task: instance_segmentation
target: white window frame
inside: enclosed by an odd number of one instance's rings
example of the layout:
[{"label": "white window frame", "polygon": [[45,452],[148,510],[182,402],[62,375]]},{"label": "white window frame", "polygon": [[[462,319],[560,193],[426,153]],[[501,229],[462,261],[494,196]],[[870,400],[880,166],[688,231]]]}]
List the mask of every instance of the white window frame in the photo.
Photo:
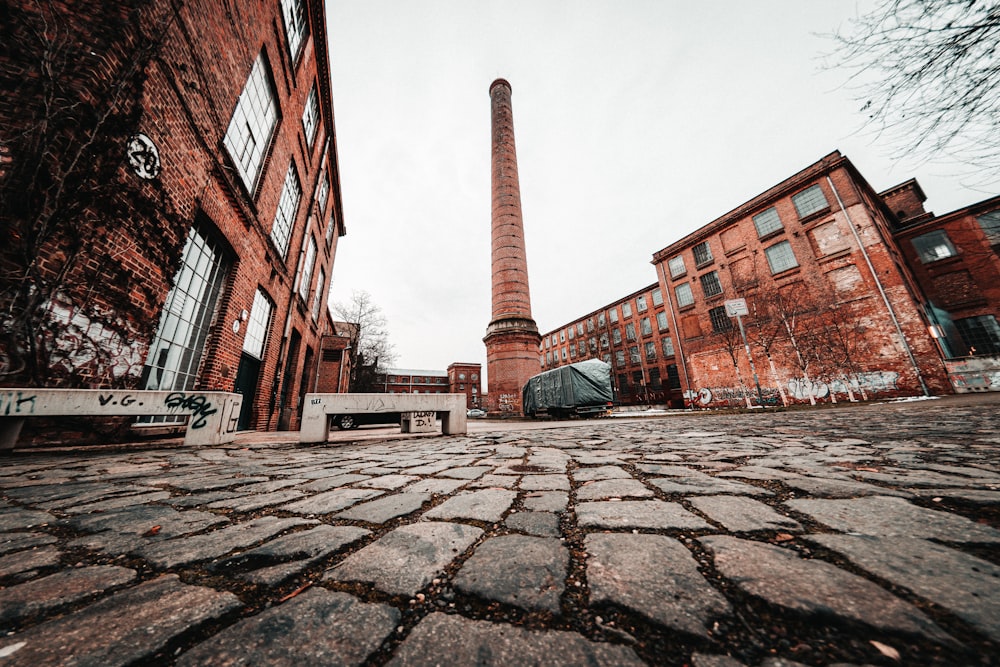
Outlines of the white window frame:
[{"label": "white window frame", "polygon": [[694,304],[694,298],[690,283],[683,283],[675,286],[674,290],[678,308],[682,308]]},{"label": "white window frame", "polygon": [[687,272],[683,256],[682,255],[678,255],[668,260],[668,269],[672,278],[676,278],[685,275]]},{"label": "white window frame", "polygon": [[783,225],[775,207],[771,207],[760,213],[752,217],[757,233],[759,239],[783,229]]},{"label": "white window frame", "polygon": [[289,48],[289,52],[294,62],[296,62],[308,35],[308,20],[305,10],[304,0],[281,0],[282,16]]},{"label": "white window frame", "polygon": [[312,275],[315,265],[317,254],[317,245],[313,236],[309,234],[304,256],[303,261],[300,267],[300,272],[298,284],[298,294],[303,301],[307,301],[311,285]]},{"label": "white window frame", "polygon": [[[785,240],[771,246],[765,249],[765,253],[772,275],[775,275],[799,266],[793,250],[789,242]],[[786,259],[790,257],[791,263]]]},{"label": "white window frame", "polygon": [[812,214],[829,208],[829,204],[825,194],[819,184],[815,184],[792,196],[792,200],[800,219],[805,218]]},{"label": "white window frame", "polygon": [[278,205],[272,225],[270,237],[284,259],[287,255],[288,247],[292,229],[295,223],[302,192],[294,161],[289,164]]},{"label": "white window frame", "polygon": [[224,145],[231,158],[244,185],[249,193],[254,194],[262,174],[266,155],[280,118],[277,102],[266,56],[262,50],[255,61],[243,90],[238,100],[223,140]]},{"label": "white window frame", "polygon": [[303,112],[302,119],[302,123],[307,145],[311,150],[314,145],[315,139],[318,133],[319,117],[319,112],[317,91],[314,85],[309,94]]}]

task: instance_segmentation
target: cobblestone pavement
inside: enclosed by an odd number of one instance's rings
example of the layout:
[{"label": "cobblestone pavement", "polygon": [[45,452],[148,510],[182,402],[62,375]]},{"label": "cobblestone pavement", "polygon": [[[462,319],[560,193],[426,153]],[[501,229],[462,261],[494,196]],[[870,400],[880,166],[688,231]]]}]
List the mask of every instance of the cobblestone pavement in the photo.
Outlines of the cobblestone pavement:
[{"label": "cobblestone pavement", "polygon": [[690,414],[633,421],[585,421],[521,431],[481,422],[469,437],[421,437],[304,447],[260,434],[217,448],[168,447],[14,455],[0,464],[0,665],[579,665],[685,664],[700,667],[854,664],[1000,665],[1000,395],[972,402],[957,399],[770,413]]}]

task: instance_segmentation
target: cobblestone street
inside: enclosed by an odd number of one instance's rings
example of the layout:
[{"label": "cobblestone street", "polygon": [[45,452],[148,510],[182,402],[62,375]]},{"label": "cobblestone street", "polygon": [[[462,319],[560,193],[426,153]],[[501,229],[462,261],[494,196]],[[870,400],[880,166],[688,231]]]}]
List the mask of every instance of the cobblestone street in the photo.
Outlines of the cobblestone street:
[{"label": "cobblestone street", "polygon": [[0,461],[0,665],[581,665],[665,664],[716,667],[849,664],[971,665],[1000,663],[1000,394],[967,398],[748,414],[688,413],[646,419],[577,421],[519,430],[501,422],[476,422],[470,435],[373,439],[305,447],[289,442],[289,434],[251,434],[232,445],[197,449],[182,446],[18,454]]}]

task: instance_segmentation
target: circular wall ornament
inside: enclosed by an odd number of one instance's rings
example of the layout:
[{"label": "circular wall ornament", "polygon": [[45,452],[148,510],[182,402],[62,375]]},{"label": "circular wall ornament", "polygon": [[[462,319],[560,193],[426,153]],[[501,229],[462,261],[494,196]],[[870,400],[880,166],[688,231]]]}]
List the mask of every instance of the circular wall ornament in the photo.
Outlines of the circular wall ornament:
[{"label": "circular wall ornament", "polygon": [[148,180],[156,178],[161,170],[161,163],[157,148],[153,142],[147,135],[140,133],[131,137],[128,142],[126,153],[129,164],[136,175],[143,179]]}]

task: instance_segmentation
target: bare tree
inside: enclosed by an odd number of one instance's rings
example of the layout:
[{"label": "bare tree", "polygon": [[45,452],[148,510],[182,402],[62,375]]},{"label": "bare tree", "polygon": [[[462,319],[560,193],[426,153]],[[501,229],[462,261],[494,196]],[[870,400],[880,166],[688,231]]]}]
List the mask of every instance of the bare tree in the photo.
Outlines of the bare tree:
[{"label": "bare tree", "polygon": [[0,12],[0,55],[4,64],[0,72],[0,218],[0,383],[57,386],[126,386],[138,380],[144,358],[143,342],[156,324],[156,316],[166,290],[155,280],[137,276],[124,259],[137,256],[149,271],[147,276],[172,275],[171,260],[177,258],[184,238],[158,180],[143,181],[125,170],[126,146],[140,123],[147,66],[158,49],[167,20],[144,15],[143,3],[127,0],[119,3],[93,3],[88,13],[64,12],[56,5],[41,1],[7,4]]},{"label": "bare tree", "polygon": [[383,372],[395,363],[395,354],[393,346],[389,341],[389,337],[386,320],[379,306],[375,304],[368,291],[353,291],[349,301],[345,303],[334,303],[334,311],[340,319],[357,326],[357,342],[351,350],[351,373],[350,392],[370,392],[376,389],[375,382],[377,373]]},{"label": "bare tree", "polygon": [[882,0],[874,10],[851,21],[848,27],[830,36],[838,47],[827,59],[827,68],[845,68],[852,72],[849,83],[856,91],[869,127],[895,141],[894,157],[916,157],[926,160],[946,155],[977,168],[984,183],[1000,177],[1000,49],[1000,4],[994,0]]}]

